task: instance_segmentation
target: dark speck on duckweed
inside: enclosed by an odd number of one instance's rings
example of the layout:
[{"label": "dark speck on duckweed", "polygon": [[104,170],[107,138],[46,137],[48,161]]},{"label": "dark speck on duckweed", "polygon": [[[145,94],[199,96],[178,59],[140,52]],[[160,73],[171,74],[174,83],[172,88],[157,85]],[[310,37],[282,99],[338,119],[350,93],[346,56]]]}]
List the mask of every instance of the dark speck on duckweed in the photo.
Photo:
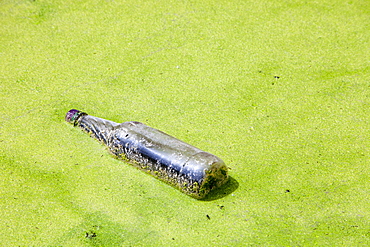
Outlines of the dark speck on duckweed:
[{"label": "dark speck on duckweed", "polygon": [[98,235],[94,232],[90,231],[91,232],[86,232],[85,237],[91,239],[96,237]]}]

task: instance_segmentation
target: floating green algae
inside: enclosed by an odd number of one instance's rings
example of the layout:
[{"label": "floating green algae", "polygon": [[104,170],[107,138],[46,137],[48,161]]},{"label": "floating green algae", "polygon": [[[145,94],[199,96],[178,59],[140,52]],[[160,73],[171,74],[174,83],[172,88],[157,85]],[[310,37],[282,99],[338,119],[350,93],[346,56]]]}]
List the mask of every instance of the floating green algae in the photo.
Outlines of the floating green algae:
[{"label": "floating green algae", "polygon": [[[65,1],[61,4],[37,0],[5,1],[0,3],[1,106],[0,137],[1,177],[0,181],[1,243],[8,246],[115,246],[195,246],[281,245],[368,246],[369,236],[369,134],[369,3],[365,1],[278,2],[274,1],[173,1],[162,3],[151,1]],[[111,158],[103,147],[67,125],[61,118],[72,107],[89,109],[89,113],[119,122],[123,119],[136,119],[218,155],[230,166],[231,186],[203,201],[195,200],[125,164]]]}]

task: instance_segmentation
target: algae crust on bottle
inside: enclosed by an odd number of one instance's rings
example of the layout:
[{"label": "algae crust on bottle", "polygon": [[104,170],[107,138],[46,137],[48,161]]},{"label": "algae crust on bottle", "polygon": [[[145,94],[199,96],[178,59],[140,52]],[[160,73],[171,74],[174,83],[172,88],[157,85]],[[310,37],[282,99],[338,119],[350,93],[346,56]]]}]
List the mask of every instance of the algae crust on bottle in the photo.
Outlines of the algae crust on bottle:
[{"label": "algae crust on bottle", "polygon": [[117,158],[127,161],[140,169],[169,184],[177,188],[186,194],[198,199],[204,198],[210,191],[226,183],[228,179],[228,169],[224,162],[216,156],[207,152],[201,150],[161,131],[139,122],[133,121],[118,123],[89,115],[79,110],[73,109],[67,112],[65,119],[68,122],[80,128],[107,146],[109,151]]}]

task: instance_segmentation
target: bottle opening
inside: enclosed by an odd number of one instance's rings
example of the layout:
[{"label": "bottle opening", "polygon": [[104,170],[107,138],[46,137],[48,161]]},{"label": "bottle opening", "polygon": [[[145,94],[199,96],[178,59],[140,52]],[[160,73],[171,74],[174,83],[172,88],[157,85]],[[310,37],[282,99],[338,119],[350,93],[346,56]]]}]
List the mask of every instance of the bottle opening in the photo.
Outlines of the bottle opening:
[{"label": "bottle opening", "polygon": [[80,111],[75,109],[72,109],[68,111],[66,115],[65,120],[70,123],[74,123],[79,117],[79,116],[84,113]]}]

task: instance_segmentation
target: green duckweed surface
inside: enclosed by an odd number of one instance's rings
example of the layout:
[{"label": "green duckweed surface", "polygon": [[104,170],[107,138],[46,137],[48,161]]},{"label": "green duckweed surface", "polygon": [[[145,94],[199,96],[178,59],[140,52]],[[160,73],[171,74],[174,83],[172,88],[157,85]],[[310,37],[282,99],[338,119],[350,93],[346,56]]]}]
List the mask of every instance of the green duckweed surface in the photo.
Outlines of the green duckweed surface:
[{"label": "green duckweed surface", "polygon": [[[93,0],[89,1],[3,0],[0,4],[0,219],[0,244],[6,246],[319,246],[368,246],[370,242],[370,151],[370,2],[363,0],[281,1],[251,0],[211,1]],[[117,122],[140,121],[220,157],[230,168],[231,184],[215,193],[207,200],[196,200],[126,163],[112,158],[103,146],[64,121],[65,114],[71,107]]]}]

